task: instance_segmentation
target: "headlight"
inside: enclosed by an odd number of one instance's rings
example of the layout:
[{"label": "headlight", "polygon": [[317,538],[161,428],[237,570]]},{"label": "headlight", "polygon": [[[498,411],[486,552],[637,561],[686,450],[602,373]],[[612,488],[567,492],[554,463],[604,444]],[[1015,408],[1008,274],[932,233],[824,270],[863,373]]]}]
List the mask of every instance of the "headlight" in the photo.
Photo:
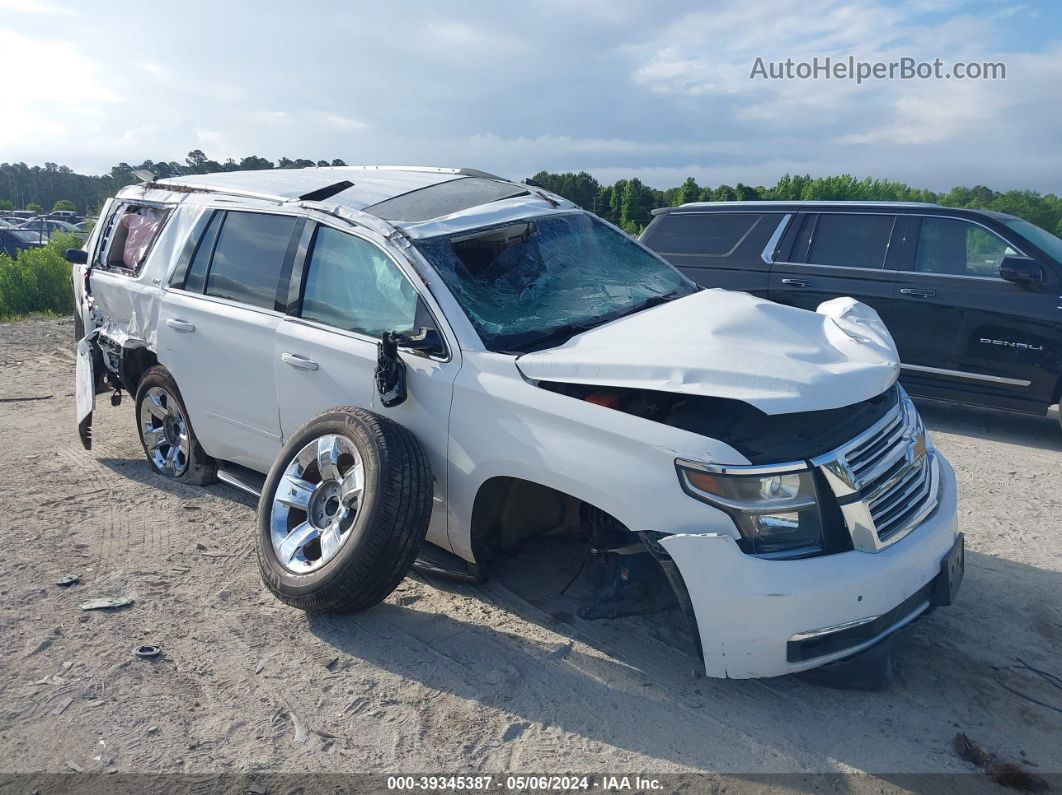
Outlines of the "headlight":
[{"label": "headlight", "polygon": [[690,495],[725,511],[732,517],[742,536],[741,547],[748,553],[768,557],[806,557],[823,551],[823,526],[813,474],[803,463],[774,468],[754,467],[709,467],[692,462],[678,461],[677,466],[682,487]]}]

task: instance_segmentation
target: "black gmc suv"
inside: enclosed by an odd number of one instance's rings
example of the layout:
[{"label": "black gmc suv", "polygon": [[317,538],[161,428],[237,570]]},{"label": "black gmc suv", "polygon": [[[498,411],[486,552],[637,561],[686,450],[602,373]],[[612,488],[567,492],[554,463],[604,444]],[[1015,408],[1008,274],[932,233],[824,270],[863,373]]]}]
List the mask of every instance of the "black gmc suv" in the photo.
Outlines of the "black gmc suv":
[{"label": "black gmc suv", "polygon": [[911,394],[1039,414],[1058,401],[1062,387],[1062,240],[1023,219],[997,212],[948,208],[933,204],[876,202],[722,202],[689,204],[657,210],[640,239],[701,285],[745,291],[782,303],[814,310],[824,300],[849,295],[874,307],[893,334],[902,360],[902,381]]}]

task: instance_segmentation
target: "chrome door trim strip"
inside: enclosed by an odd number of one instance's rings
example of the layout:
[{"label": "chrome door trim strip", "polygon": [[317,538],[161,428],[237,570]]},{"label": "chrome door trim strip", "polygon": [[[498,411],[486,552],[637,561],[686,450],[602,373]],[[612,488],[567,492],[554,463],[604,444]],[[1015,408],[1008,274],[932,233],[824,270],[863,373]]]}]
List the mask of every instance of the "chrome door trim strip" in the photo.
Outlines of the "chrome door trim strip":
[{"label": "chrome door trim strip", "polygon": [[778,245],[782,235],[794,214],[790,213],[784,215],[770,238],[761,254],[761,258],[764,263],[768,265],[773,265],[773,255]]},{"label": "chrome door trim strip", "polygon": [[941,375],[1015,386],[1027,387],[1031,385],[1031,381],[984,374],[972,373],[961,371],[917,365],[901,364],[901,368],[905,370]]}]

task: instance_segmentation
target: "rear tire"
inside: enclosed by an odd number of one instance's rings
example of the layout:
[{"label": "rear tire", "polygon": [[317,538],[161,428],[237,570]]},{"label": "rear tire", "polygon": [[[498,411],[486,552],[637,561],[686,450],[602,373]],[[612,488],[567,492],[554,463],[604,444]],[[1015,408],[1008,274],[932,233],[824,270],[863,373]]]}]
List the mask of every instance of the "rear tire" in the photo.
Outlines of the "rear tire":
[{"label": "rear tire", "polygon": [[165,367],[157,365],[147,370],[139,380],[135,407],[138,433],[149,464],[155,472],[168,478],[196,485],[207,485],[216,481],[217,462],[205,453],[193,430],[176,382]]},{"label": "rear tire", "polygon": [[384,417],[356,407],[336,407],[312,419],[292,435],[268,474],[257,510],[257,551],[263,584],[281,601],[303,610],[325,612],[354,612],[366,609],[384,600],[406,576],[426,535],[432,508],[433,482],[429,461],[417,439],[407,429]]}]

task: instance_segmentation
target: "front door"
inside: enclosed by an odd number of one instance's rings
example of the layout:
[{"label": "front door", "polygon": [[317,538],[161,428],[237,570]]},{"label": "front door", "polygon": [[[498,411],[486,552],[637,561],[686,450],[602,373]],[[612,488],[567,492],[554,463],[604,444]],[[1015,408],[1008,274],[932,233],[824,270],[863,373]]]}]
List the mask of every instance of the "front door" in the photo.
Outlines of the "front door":
[{"label": "front door", "polygon": [[922,216],[912,234],[918,245],[894,285],[893,310],[887,323],[897,343],[904,369],[904,381],[912,392],[929,396],[958,397],[966,401],[1039,411],[1050,402],[1059,374],[1049,365],[1058,359],[1056,322],[1057,276],[1045,266],[1049,283],[1044,291],[1030,292],[999,277],[999,265],[1005,255],[1020,254],[1020,243],[1008,241],[992,230],[969,220],[939,216]]},{"label": "front door", "polygon": [[904,219],[888,214],[854,213],[803,214],[786,260],[775,262],[771,270],[769,298],[777,302],[814,311],[822,302],[841,296],[850,296],[874,308],[884,320],[890,308],[897,252],[901,247]]},{"label": "front door", "polygon": [[448,550],[445,507],[449,414],[454,380],[460,367],[459,352],[454,344],[447,355],[428,356],[405,351],[399,353],[406,366],[408,399],[391,409],[380,405],[374,379],[380,337],[384,331],[406,331],[435,326],[435,322],[410,280],[376,242],[330,226],[318,225],[301,271],[297,263],[295,279],[301,279],[301,297],[278,328],[273,355],[282,431],[286,439],[306,421],[334,406],[359,406],[388,417],[407,428],[418,438],[428,455],[435,481],[435,501],[427,540]]}]

